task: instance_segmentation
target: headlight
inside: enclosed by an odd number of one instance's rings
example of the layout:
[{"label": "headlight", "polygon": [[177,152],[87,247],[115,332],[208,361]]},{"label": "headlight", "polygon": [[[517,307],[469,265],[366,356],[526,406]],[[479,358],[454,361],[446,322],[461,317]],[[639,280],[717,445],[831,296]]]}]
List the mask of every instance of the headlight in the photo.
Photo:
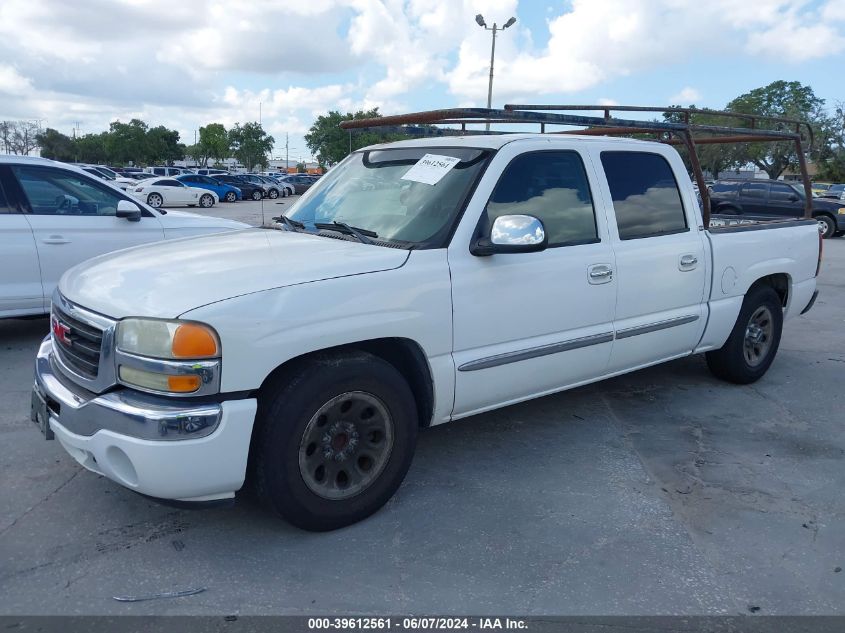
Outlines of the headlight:
[{"label": "headlight", "polygon": [[189,394],[201,394],[216,393],[219,386],[220,350],[219,338],[212,328],[204,324],[192,322],[129,318],[120,322],[117,327],[116,338],[118,377],[123,384],[158,393]]},{"label": "headlight", "polygon": [[845,215],[845,207],[844,207],[837,209],[837,213],[840,215]]},{"label": "headlight", "polygon": [[213,358],[218,356],[220,347],[215,331],[207,325],[191,322],[173,321],[131,318],[120,321],[117,331],[117,348],[122,351],[156,358],[173,359],[192,359]]}]

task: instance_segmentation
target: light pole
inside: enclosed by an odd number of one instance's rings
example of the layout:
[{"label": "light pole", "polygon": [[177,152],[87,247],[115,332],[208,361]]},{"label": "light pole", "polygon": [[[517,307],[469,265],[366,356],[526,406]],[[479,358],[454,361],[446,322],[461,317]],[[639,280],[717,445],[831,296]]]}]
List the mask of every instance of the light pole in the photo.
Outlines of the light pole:
[{"label": "light pole", "polygon": [[[492,106],[492,91],[494,68],[495,47],[497,31],[505,30],[511,26],[516,22],[516,17],[511,17],[502,27],[498,27],[495,21],[492,27],[488,27],[482,15],[477,13],[475,20],[478,25],[486,30],[492,31],[492,38],[491,55],[488,90],[487,107],[489,110]],[[489,119],[485,127],[486,132],[490,130]]]}]

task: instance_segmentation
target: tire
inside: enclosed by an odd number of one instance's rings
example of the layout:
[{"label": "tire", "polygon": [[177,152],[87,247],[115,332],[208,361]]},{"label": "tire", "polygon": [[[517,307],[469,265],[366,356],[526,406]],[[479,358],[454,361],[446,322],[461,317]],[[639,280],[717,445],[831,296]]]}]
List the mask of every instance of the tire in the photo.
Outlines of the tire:
[{"label": "tire", "polygon": [[373,355],[361,352],[314,357],[298,367],[296,372],[280,378],[265,387],[260,399],[251,451],[251,474],[259,502],[298,528],[313,531],[333,530],[360,521],[375,512],[391,498],[405,477],[412,459],[416,443],[418,420],[414,397],[405,379],[392,365]]},{"label": "tire", "polygon": [[200,207],[205,208],[210,208],[214,206],[214,197],[209,194],[202,194],[199,200]]},{"label": "tire", "polygon": [[255,189],[251,195],[252,200],[257,201],[258,201],[262,199],[262,195],[261,191]]},{"label": "tire", "polygon": [[837,230],[836,220],[830,216],[821,213],[820,215],[814,216],[819,225],[819,231],[825,239],[833,237]]},{"label": "tire", "polygon": [[154,208],[160,208],[163,204],[163,199],[161,195],[157,193],[150,193],[147,198],[147,204]]},{"label": "tire", "polygon": [[268,198],[275,199],[279,197],[279,193],[277,189],[271,189],[268,194]]},{"label": "tire", "polygon": [[237,196],[235,192],[231,191],[230,191],[226,193],[224,198],[226,202],[233,203],[237,200]]},{"label": "tire", "polygon": [[767,285],[759,285],[750,289],[745,298],[735,325],[727,341],[721,349],[706,353],[706,361],[711,372],[717,377],[736,384],[749,384],[755,382],[767,372],[776,355],[781,337],[783,321],[783,309],[780,298],[773,288]]},{"label": "tire", "polygon": [[834,237],[842,237],[844,234],[845,236],[845,231],[838,231],[834,233]]}]

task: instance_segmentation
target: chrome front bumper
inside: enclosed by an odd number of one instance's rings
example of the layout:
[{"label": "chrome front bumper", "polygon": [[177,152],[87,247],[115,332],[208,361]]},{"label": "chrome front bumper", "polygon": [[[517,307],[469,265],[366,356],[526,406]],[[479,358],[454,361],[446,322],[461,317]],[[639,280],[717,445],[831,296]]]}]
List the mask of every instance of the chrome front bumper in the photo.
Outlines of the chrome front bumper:
[{"label": "chrome front bumper", "polygon": [[125,388],[99,395],[90,392],[76,385],[63,376],[54,366],[52,341],[48,335],[42,342],[36,358],[35,381],[35,390],[45,398],[50,414],[60,419],[63,426],[76,435],[89,436],[103,429],[134,438],[154,440],[176,440],[193,439],[210,435],[219,424],[223,408],[219,402],[192,403],[142,393]]},{"label": "chrome front bumper", "polygon": [[42,342],[37,356],[33,400],[33,416],[48,439],[53,435],[70,455],[85,468],[142,494],[163,499],[196,502],[231,498],[243,484],[257,403],[254,398],[198,403],[141,393],[124,388],[99,395],[84,390],[67,380],[54,366],[52,343],[49,337]]}]

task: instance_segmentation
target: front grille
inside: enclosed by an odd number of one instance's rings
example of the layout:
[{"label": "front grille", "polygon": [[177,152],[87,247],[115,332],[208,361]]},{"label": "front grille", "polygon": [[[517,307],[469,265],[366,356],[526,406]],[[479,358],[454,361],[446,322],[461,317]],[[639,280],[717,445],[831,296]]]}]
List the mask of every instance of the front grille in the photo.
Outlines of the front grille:
[{"label": "front grille", "polygon": [[103,331],[96,326],[82,321],[67,314],[61,310],[54,304],[52,322],[54,347],[58,352],[63,363],[69,368],[83,376],[92,379],[96,378],[98,374],[103,337]]}]

